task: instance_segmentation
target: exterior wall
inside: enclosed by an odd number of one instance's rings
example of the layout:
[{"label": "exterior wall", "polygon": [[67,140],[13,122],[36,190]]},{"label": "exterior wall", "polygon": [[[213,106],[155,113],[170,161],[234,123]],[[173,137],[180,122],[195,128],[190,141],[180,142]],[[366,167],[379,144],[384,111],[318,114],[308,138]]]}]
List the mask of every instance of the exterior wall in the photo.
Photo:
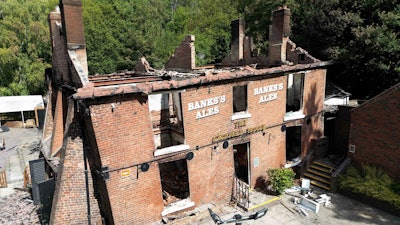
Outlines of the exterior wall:
[{"label": "exterior wall", "polygon": [[[92,134],[95,138],[97,146],[92,146],[92,149],[97,149],[101,162],[101,166],[107,166],[110,170],[125,167],[129,168],[109,173],[110,178],[105,181],[106,189],[108,193],[109,202],[115,224],[147,224],[161,219],[161,213],[163,207],[160,176],[157,163],[151,163],[148,172],[137,171],[138,167],[129,165],[139,164],[153,160],[154,143],[150,115],[148,108],[147,96],[135,95],[125,95],[101,99],[95,102],[89,102],[90,106],[90,116],[92,123],[94,133]],[[130,174],[125,176],[122,173],[130,169]],[[115,104],[115,108],[112,110],[111,104]]]},{"label": "exterior wall", "polygon": [[63,112],[64,114],[63,105],[63,94],[61,90],[57,90],[56,97],[57,95],[56,100],[54,116],[53,133],[52,141],[51,146],[51,154],[49,155],[53,155],[56,151],[60,149],[63,143],[64,129],[64,117]]},{"label": "exterior wall", "polygon": [[[81,130],[79,123],[76,118],[80,118],[74,115],[74,105],[71,99],[67,122],[68,126],[67,133],[67,137],[64,141],[64,149],[61,155],[61,161],[63,162],[60,166],[56,181],[56,186],[53,201],[50,224],[88,224],[86,192],[85,176],[83,150],[83,144]],[[91,211],[91,220],[93,224],[101,223],[101,219],[97,202],[94,196],[94,192],[92,178],[89,170],[88,174]]]},{"label": "exterior wall", "polygon": [[190,36],[186,36],[184,41],[176,48],[174,54],[169,60],[166,64],[165,67],[168,69],[181,69],[192,70],[196,67],[195,62],[195,45],[194,47],[195,36],[193,35],[188,35]]},{"label": "exterior wall", "polygon": [[62,29],[61,24],[61,13],[56,11],[52,11],[49,16],[49,20],[50,32],[52,44],[52,61],[53,75],[52,77],[55,82],[53,83],[58,83],[62,81],[68,82],[71,79],[68,75],[68,65],[70,62],[69,58],[65,44],[65,40]]},{"label": "exterior wall", "polygon": [[[323,103],[325,95],[326,71],[325,69],[317,69],[319,70],[308,71],[305,76],[304,86],[304,90],[303,103],[304,101],[303,111],[305,118],[301,121],[299,121],[303,124],[302,131],[302,158],[306,157],[314,146],[312,146],[312,140],[320,138],[323,136],[324,124],[322,112],[323,110]],[[310,119],[310,123],[307,122],[308,117]]]},{"label": "exterior wall", "polygon": [[[305,119],[288,122],[283,121],[286,110],[286,94],[287,76],[283,76],[231,83],[224,83],[196,88],[187,88],[181,95],[185,141],[194,154],[194,158],[187,161],[189,179],[190,199],[195,203],[195,207],[212,202],[217,203],[225,203],[230,202],[234,171],[233,145],[244,143],[250,143],[250,156],[251,186],[255,187],[257,179],[265,177],[267,169],[279,167],[285,164],[286,156],[286,135],[281,130],[282,124],[293,125],[305,124]],[[160,220],[163,209],[162,190],[158,164],[167,161],[162,157],[154,157],[154,141],[147,96],[137,95],[126,95],[87,101],[90,111],[90,122],[86,124],[89,138],[93,157],[92,170],[107,166],[109,170],[123,168],[109,173],[110,179],[103,181],[103,186],[99,187],[101,199],[100,208],[105,209],[109,208],[113,212],[106,215],[116,224],[146,224]],[[312,123],[303,127],[303,154],[307,153],[311,140],[320,137],[322,133],[322,117],[319,113],[322,107],[325,79],[325,70],[306,73],[304,98],[305,106],[304,111],[311,116]],[[232,90],[233,86],[248,84],[248,112],[251,118],[232,120],[233,110],[233,101]],[[190,105],[194,102],[217,97],[221,100],[220,96],[224,96],[224,101],[204,108],[194,109]],[[259,94],[256,90],[269,85],[282,85],[275,91]],[[219,113],[201,118],[196,118],[198,113],[213,107]],[[260,103],[260,97],[276,92],[277,98],[270,101]],[[143,172],[137,167],[144,162],[150,162],[150,168],[147,172]],[[175,160],[184,158],[186,153],[182,153],[168,160]],[[229,143],[228,147],[224,149],[222,144],[227,138]],[[130,174],[124,177],[123,173],[130,169]],[[255,159],[259,161],[255,166]]]},{"label": "exterior wall", "polygon": [[351,119],[349,145],[355,145],[355,153],[348,153],[348,156],[353,159],[357,166],[361,166],[364,163],[375,165],[382,168],[392,176],[395,180],[400,181],[400,169],[399,165],[400,157],[400,129],[400,117],[398,116],[400,101],[400,86],[399,84],[394,87],[379,95],[355,109],[351,111]]}]

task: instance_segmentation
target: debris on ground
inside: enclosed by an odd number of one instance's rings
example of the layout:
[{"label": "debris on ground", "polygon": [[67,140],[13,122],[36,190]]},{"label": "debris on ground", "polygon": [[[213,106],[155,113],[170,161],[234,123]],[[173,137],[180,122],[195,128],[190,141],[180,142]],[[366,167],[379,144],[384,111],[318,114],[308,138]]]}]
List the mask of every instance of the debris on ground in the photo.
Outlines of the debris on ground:
[{"label": "debris on ground", "polygon": [[0,224],[6,225],[23,224],[29,224],[31,225],[40,224],[39,219],[37,212],[37,206],[34,205],[29,192],[17,190],[12,194],[4,198],[0,199]]}]

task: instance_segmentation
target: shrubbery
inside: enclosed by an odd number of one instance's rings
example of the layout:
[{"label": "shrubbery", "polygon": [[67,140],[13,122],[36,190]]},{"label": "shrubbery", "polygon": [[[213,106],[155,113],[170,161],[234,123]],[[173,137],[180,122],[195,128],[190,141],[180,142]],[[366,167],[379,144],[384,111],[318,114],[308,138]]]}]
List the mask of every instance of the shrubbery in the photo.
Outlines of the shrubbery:
[{"label": "shrubbery", "polygon": [[279,195],[283,193],[285,189],[289,188],[293,186],[293,181],[295,176],[295,172],[290,168],[272,168],[274,169],[270,169],[267,171],[269,178],[269,180],[272,185],[273,188]]},{"label": "shrubbery", "polygon": [[386,202],[398,209],[400,209],[400,196],[399,192],[400,188],[400,184],[394,183],[390,177],[381,169],[374,166],[367,165],[363,165],[361,171],[352,166],[348,167],[344,174],[339,177],[339,187],[344,190],[359,194],[361,194],[374,199]]}]

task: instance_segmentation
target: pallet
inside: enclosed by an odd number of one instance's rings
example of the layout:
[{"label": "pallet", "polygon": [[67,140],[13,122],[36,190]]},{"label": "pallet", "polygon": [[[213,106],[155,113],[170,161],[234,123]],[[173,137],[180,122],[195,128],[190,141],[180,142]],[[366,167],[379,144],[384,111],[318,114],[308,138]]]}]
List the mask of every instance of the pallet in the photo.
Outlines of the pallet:
[{"label": "pallet", "polygon": [[2,171],[1,173],[0,171],[0,188],[4,188],[7,187],[7,180],[6,171]]}]

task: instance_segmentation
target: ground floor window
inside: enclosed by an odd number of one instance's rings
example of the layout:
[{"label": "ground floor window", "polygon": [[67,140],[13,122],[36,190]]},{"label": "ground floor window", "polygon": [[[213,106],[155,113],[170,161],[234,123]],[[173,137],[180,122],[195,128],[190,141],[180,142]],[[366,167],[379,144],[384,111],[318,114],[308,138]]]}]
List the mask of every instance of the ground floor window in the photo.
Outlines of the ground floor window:
[{"label": "ground floor window", "polygon": [[186,159],[182,159],[176,161],[168,162],[159,164],[160,173],[161,179],[163,200],[164,202],[164,207],[174,202],[180,201],[180,200],[188,198],[190,194],[188,174],[187,163]]}]

